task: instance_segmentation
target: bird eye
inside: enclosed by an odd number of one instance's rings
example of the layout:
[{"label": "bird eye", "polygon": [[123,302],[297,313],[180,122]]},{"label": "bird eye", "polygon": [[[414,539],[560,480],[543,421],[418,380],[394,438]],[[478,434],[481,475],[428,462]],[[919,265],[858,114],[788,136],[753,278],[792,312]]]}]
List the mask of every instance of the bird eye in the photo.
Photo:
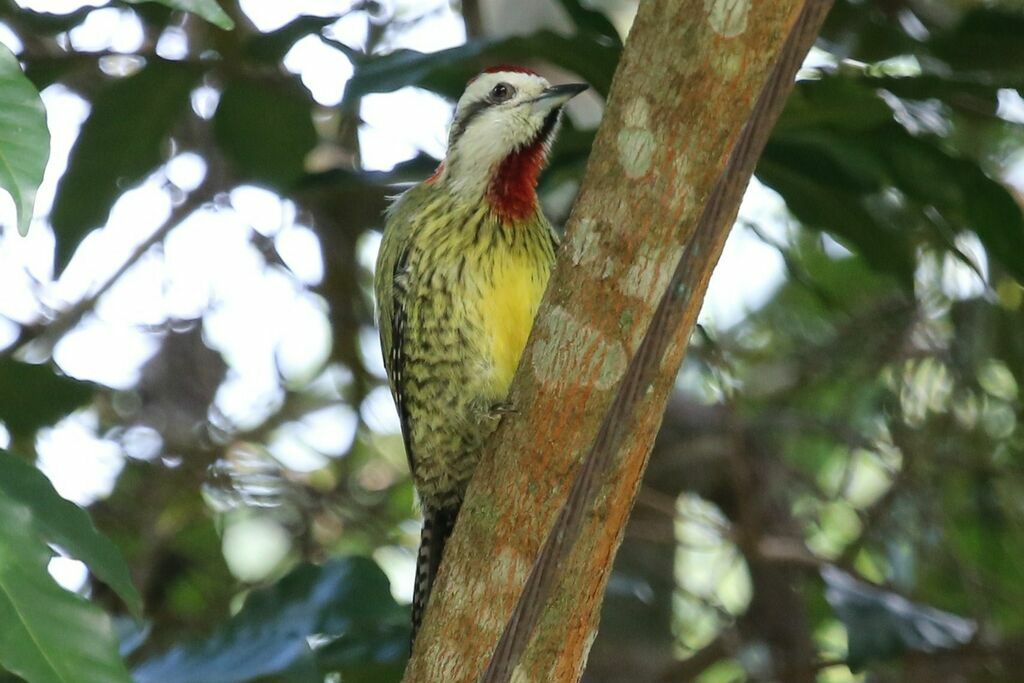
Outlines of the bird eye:
[{"label": "bird eye", "polygon": [[497,102],[501,102],[507,100],[513,96],[515,91],[511,86],[505,83],[499,83],[493,87],[490,93],[491,99]]}]

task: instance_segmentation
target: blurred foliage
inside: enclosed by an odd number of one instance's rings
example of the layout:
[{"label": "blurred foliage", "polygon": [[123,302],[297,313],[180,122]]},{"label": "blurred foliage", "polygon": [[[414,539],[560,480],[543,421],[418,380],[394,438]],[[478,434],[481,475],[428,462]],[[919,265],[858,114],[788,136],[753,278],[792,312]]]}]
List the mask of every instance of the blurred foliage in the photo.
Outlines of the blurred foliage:
[{"label": "blurred foliage", "polygon": [[822,576],[827,586],[826,597],[843,623],[849,635],[849,650],[847,660],[851,671],[861,671],[867,663],[896,656],[907,650],[915,650],[928,653],[944,649],[952,649],[970,642],[976,632],[976,624],[951,614],[914,604],[892,593],[862,585],[835,567],[826,567]]},{"label": "blurred foliage", "polygon": [[14,438],[31,437],[39,428],[53,423],[73,410],[90,401],[96,388],[93,384],[77,380],[58,373],[52,368],[45,365],[25,363],[6,357],[0,359],[0,419]]},{"label": "blurred foliage", "polygon": [[136,617],[142,613],[141,599],[130,578],[127,566],[116,547],[95,529],[87,513],[79,507],[59,497],[47,478],[36,469],[4,452],[0,452],[0,491],[10,505],[19,504],[25,506],[31,517],[28,521],[34,526],[35,536],[59,547],[72,556],[84,561],[95,575],[115,590]]},{"label": "blurred foliage", "polygon": [[138,615],[141,607],[138,594],[132,586],[123,560],[110,542],[96,532],[85,511],[60,498],[40,471],[0,449],[0,517],[5,521],[0,527],[0,623],[4,627],[0,645],[0,666],[31,681],[81,681],[87,683],[116,683],[131,680],[118,654],[111,620],[100,608],[79,596],[61,589],[47,572],[47,564],[53,553],[46,543],[58,543],[75,556],[88,561],[95,574],[113,582]]},{"label": "blurred foliage", "polygon": [[132,674],[139,683],[185,683],[202,680],[211,683],[230,683],[279,676],[298,681],[322,681],[322,668],[342,673],[343,680],[399,680],[406,655],[409,636],[408,617],[391,596],[386,577],[371,559],[356,557],[328,562],[322,566],[301,565],[271,587],[249,595],[242,610],[214,633],[202,641],[186,643],[142,663]]},{"label": "blurred foliage", "polygon": [[[49,14],[0,0],[0,22],[22,41],[17,58],[35,89],[64,88],[90,105],[45,221],[54,233],[54,282],[96,256],[87,246],[129,188],[154,180],[170,199],[170,216],[78,301],[68,306],[40,281],[36,318],[10,320],[16,336],[0,353],[0,418],[19,457],[0,455],[0,666],[29,681],[75,680],[136,681],[397,681],[404,665],[407,609],[391,596],[406,591],[418,524],[399,437],[379,406],[389,401],[375,355],[369,261],[388,196],[429,174],[439,161],[422,152],[385,172],[361,164],[362,99],[414,86],[452,100],[481,66],[522,60],[560,80],[569,71],[607,95],[629,17],[628,1],[542,0],[521,10],[552,9],[564,21],[511,36],[486,23],[461,46],[425,54],[402,41],[446,4],[360,2],[331,16],[302,15],[262,33],[235,1],[113,2],[118,11],[139,21],[143,37],[136,51],[75,49],[68,36],[98,9]],[[1024,438],[1020,389],[1024,384],[1024,224],[1018,180],[1024,163],[1024,14],[1011,3],[838,0],[758,167],[757,177],[785,202],[785,211],[743,218],[734,233],[785,267],[782,281],[736,323],[703,325],[694,338],[608,589],[602,624],[585,677],[586,681],[1014,682],[1024,662]],[[318,301],[331,332],[328,356],[297,370],[275,356],[277,398],[249,420],[229,420],[218,397],[249,368],[239,350],[210,342],[218,301],[196,318],[156,320],[140,331],[156,348],[129,388],[69,378],[54,351],[69,334],[112,314],[120,277],[168,249],[191,215],[229,213],[232,189],[250,183],[284,197],[285,222],[310,227],[323,257],[323,277],[300,277],[273,235],[252,226],[248,257],[261,263],[263,279],[287,281],[297,303]],[[2,184],[15,198],[22,227],[48,151],[34,90],[0,47],[0,147]],[[115,485],[83,510],[58,495],[31,462],[52,475],[41,448],[49,437],[78,424],[120,452]],[[542,183],[542,200],[559,221],[581,180],[594,134],[571,110]],[[349,61],[353,73],[338,104],[324,105],[282,61],[298,43],[312,40]],[[60,588],[44,569],[55,552],[84,561],[90,577],[77,594]],[[174,184],[168,163],[184,154],[198,155],[206,170],[195,186]],[[340,40],[337,26],[356,21],[364,38]],[[158,47],[169,36],[186,47],[177,57]],[[355,436],[318,439],[317,434],[346,425]],[[114,653],[114,623],[126,666]],[[294,466],[296,451],[315,465]]]},{"label": "blurred foliage", "polygon": [[[114,202],[125,188],[140,181],[164,159],[163,147],[169,130],[188,106],[190,93],[202,72],[159,60],[155,60],[133,75],[114,81],[92,100],[93,111],[81,130],[66,171],[61,178],[57,196],[49,220],[59,236],[55,258],[58,270],[67,265],[76,247],[90,230],[106,222]],[[124,117],[124,111],[146,112],[144,116]]]},{"label": "blurred foliage", "polygon": [[49,135],[46,125],[43,107],[38,94],[25,76],[16,58],[5,46],[0,46],[0,132],[0,186],[10,194],[16,205],[19,233],[26,234],[31,217],[37,187],[41,182],[49,150]]},{"label": "blurred foliage", "polygon": [[170,8],[193,13],[220,28],[226,30],[234,29],[234,23],[215,0],[124,0],[133,4],[144,2],[157,2]]}]

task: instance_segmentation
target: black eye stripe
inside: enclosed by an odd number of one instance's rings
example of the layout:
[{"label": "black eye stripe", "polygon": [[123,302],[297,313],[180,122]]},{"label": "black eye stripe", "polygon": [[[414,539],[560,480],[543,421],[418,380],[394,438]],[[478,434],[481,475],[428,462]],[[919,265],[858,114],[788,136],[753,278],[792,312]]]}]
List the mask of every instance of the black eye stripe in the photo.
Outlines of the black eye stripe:
[{"label": "black eye stripe", "polygon": [[450,146],[454,146],[455,143],[464,132],[472,120],[478,116],[492,104],[486,100],[480,100],[469,104],[460,118],[456,120],[450,136]]},{"label": "black eye stripe", "polygon": [[[472,121],[490,107],[502,104],[514,97],[517,91],[514,86],[503,82],[495,85],[484,99],[467,104],[462,114],[455,121],[449,137],[449,147],[453,147],[468,127]],[[502,99],[494,99],[494,90],[500,86],[507,89],[507,95]]]}]

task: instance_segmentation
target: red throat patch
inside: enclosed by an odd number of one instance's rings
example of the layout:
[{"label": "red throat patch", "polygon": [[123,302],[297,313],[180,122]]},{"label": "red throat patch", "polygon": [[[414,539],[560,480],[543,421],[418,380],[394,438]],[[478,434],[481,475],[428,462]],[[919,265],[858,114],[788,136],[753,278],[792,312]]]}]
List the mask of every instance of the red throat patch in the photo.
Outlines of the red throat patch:
[{"label": "red throat patch", "polygon": [[497,167],[488,188],[487,197],[494,211],[505,221],[527,219],[537,208],[536,186],[543,165],[545,152],[543,141],[538,139],[532,144],[512,152]]}]

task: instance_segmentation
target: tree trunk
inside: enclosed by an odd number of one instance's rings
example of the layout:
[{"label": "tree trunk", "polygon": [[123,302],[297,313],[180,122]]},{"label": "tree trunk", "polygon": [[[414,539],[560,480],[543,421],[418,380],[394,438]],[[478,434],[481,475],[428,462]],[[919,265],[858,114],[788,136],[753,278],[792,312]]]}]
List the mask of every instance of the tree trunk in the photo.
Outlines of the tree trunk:
[{"label": "tree trunk", "polygon": [[759,0],[646,0],[641,6],[622,57],[587,172],[554,273],[510,395],[519,413],[504,421],[486,448],[450,544],[404,681],[476,682],[492,657],[547,536],[568,497],[581,459],[597,442],[615,450],[607,468],[598,471],[599,495],[574,509],[580,523],[551,542],[571,540],[551,586],[533,606],[538,619],[512,661],[515,681],[571,681],[579,679],[594,634],[607,577],[671,388],[706,287],[756,160],[827,8],[826,0]]}]

